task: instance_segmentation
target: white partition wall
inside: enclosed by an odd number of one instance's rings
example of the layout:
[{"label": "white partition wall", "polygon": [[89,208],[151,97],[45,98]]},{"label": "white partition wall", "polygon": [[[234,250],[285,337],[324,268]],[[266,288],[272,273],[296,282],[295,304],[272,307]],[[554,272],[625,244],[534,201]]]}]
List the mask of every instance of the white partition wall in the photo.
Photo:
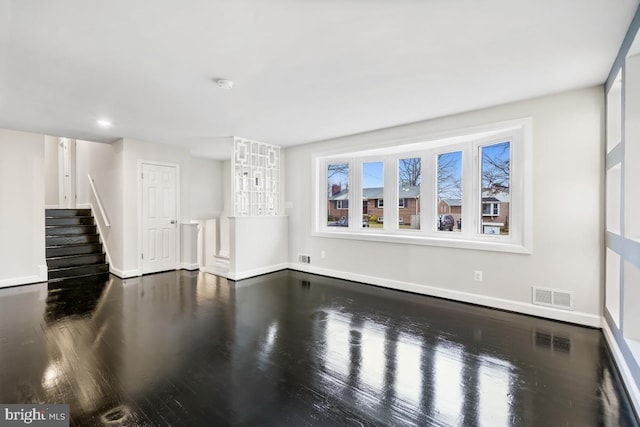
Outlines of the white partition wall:
[{"label": "white partition wall", "polygon": [[640,223],[640,37],[637,32],[640,25],[640,8],[628,32],[606,84],[607,96],[606,122],[607,126],[606,161],[606,214],[605,307],[605,335],[609,341],[636,409],[640,411],[640,309]]}]

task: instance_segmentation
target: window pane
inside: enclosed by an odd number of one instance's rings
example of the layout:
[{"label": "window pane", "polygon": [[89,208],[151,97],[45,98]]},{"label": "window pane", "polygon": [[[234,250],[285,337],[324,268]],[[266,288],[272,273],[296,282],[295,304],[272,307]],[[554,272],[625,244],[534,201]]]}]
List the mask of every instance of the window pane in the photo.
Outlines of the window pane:
[{"label": "window pane", "polygon": [[492,234],[509,235],[510,178],[510,141],[497,144],[481,147],[481,169],[482,191],[481,227],[480,234]]},{"label": "window pane", "polygon": [[420,229],[420,202],[421,168],[421,157],[400,159],[398,165],[398,183],[399,187],[398,216],[400,229]]},{"label": "window pane", "polygon": [[361,222],[363,228],[382,228],[382,224],[384,208],[383,196],[384,190],[384,173],[383,162],[366,162],[362,164],[362,193],[363,197],[362,210],[362,217]]},{"label": "window pane", "polygon": [[462,228],[462,151],[455,151],[438,155],[437,168],[437,182],[438,196],[437,229],[442,231],[455,232],[460,232]]},{"label": "window pane", "polygon": [[348,192],[349,174],[349,165],[346,163],[338,163],[334,164],[329,164],[327,168],[327,191],[328,195],[327,206],[327,226],[340,226],[344,227],[348,226],[348,212],[349,196]]}]

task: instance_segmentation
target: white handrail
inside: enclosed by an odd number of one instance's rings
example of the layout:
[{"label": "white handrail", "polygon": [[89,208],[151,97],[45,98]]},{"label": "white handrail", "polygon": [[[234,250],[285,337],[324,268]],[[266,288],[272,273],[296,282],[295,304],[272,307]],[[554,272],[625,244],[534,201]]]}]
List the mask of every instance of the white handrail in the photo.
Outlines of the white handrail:
[{"label": "white handrail", "polygon": [[91,188],[95,199],[102,217],[103,223],[104,223],[106,227],[110,227],[110,223],[102,203],[101,199],[95,186],[94,181],[90,174],[88,174],[88,177]]}]

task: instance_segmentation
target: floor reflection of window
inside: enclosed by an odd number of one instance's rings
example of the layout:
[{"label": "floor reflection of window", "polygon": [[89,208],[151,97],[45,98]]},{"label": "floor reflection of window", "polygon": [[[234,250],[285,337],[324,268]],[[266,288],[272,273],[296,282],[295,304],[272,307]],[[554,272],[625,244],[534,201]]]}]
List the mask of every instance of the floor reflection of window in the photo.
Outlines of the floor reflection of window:
[{"label": "floor reflection of window", "polygon": [[479,421],[478,425],[483,426],[509,426],[510,410],[513,398],[511,393],[512,373],[511,375],[512,365],[509,363],[492,357],[482,356],[480,359],[480,364],[478,372],[479,401],[478,410]]},{"label": "floor reflection of window", "polygon": [[421,341],[411,335],[404,333],[400,333],[397,344],[397,363],[396,367],[395,390],[397,398],[412,405],[418,405],[421,399],[422,381],[423,376],[422,363],[422,352]]},{"label": "floor reflection of window", "polygon": [[350,359],[349,342],[350,316],[337,312],[329,312],[326,321],[326,355],[325,353],[326,362],[325,366],[329,372],[342,382],[345,382],[349,373]]},{"label": "floor reflection of window", "polygon": [[377,392],[381,391],[384,383],[385,371],[385,332],[384,327],[373,322],[368,321],[364,323],[362,330],[362,363],[360,376],[364,384]]},{"label": "floor reflection of window", "polygon": [[458,425],[464,399],[462,379],[461,375],[462,367],[462,353],[460,349],[452,346],[450,343],[444,343],[437,346],[434,356],[434,368],[433,372],[435,385],[434,389],[436,393],[434,397],[436,412],[440,422],[447,425]]},{"label": "floor reflection of window", "polygon": [[273,348],[277,336],[278,328],[278,322],[273,322],[268,328],[263,342],[258,357],[261,363],[265,365],[268,364]]}]

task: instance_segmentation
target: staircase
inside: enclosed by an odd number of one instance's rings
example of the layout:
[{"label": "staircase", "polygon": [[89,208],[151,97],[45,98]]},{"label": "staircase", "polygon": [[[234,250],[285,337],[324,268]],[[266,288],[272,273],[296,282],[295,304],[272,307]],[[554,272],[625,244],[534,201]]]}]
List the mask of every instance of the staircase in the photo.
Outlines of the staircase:
[{"label": "staircase", "polygon": [[93,218],[90,209],[45,209],[46,258],[48,269],[48,278],[50,282],[73,278],[101,275],[107,276],[109,271]]}]

